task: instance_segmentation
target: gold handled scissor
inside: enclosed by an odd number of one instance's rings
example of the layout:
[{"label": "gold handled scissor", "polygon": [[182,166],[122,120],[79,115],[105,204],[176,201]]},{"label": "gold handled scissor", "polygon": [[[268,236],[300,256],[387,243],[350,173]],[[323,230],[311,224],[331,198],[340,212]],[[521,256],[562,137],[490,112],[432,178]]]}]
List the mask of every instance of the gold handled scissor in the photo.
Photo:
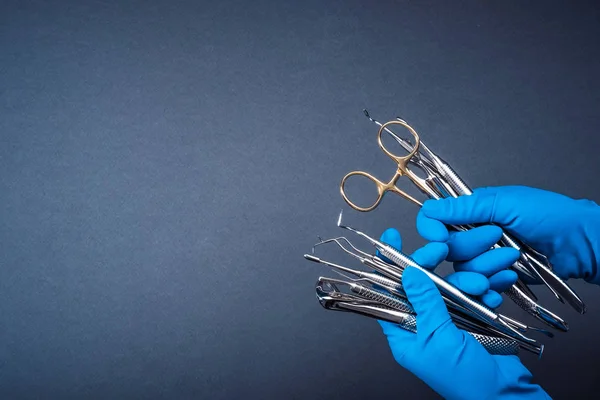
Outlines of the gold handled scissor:
[{"label": "gold handled scissor", "polygon": [[[385,183],[368,173],[363,171],[353,171],[344,176],[340,185],[340,191],[342,196],[349,206],[358,211],[366,212],[371,211],[379,205],[386,192],[394,192],[421,207],[422,203],[396,186],[400,177],[407,176],[423,192],[431,196],[439,198],[440,196],[433,187],[436,176],[421,162],[419,153],[420,139],[416,131],[403,120],[399,119],[382,124],[378,132],[378,143],[383,152],[397,164],[397,168],[396,172],[390,181]],[[353,203],[346,194],[345,189],[345,184],[351,176],[361,176],[365,177],[374,183],[378,192],[378,196],[374,204],[368,207],[361,207]],[[402,141],[387,128],[392,125],[398,125],[402,126],[408,130],[414,138],[415,143],[408,149],[408,154],[404,156],[398,156],[389,151],[384,145],[382,141],[382,133],[385,131],[390,132],[398,142]],[[427,178],[423,179],[413,172],[409,167],[409,163],[416,163],[418,166],[426,172]]]}]

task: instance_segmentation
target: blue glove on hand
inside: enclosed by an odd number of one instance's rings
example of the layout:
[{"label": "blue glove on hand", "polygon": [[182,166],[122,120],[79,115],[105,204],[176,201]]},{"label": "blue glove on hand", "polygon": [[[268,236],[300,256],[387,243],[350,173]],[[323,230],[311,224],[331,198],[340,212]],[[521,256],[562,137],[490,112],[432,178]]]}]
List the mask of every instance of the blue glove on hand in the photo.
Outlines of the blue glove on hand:
[{"label": "blue glove on hand", "polygon": [[[427,275],[415,268],[409,267],[404,271],[402,281],[408,299],[417,314],[417,334],[412,333],[392,323],[379,321],[396,361],[419,378],[445,399],[477,400],[494,399],[551,399],[539,385],[531,383],[532,376],[516,356],[502,356],[490,355],[481,344],[465,331],[458,329],[451,320],[443,299],[436,286]],[[414,260],[425,268],[434,269],[447,255],[447,246],[442,243],[430,243],[410,255]],[[381,236],[381,240],[401,251],[401,238],[397,230],[389,229]]]},{"label": "blue glove on hand", "polygon": [[[456,273],[449,276],[451,278],[457,274],[471,274],[462,277],[462,279],[451,279],[450,281],[461,290],[472,295],[492,309],[498,308],[502,304],[503,299],[499,292],[503,292],[512,286],[518,279],[516,272],[507,269],[519,259],[520,254],[518,250],[511,248],[506,248],[491,249],[500,239],[502,235],[502,229],[497,226],[488,225],[479,227],[463,232],[449,232],[443,224],[438,221],[428,218],[420,211],[417,217],[417,229],[421,236],[432,242],[444,242],[448,247],[448,253],[445,259],[452,262]],[[475,280],[481,285],[486,285],[486,290],[475,294],[469,287],[469,282]],[[486,284],[480,281],[485,278]]]},{"label": "blue glove on hand", "polygon": [[[581,278],[591,283],[600,284],[598,265],[600,257],[600,207],[594,202],[587,200],[576,200],[563,195],[539,189],[521,186],[507,186],[475,189],[472,195],[438,200],[429,200],[424,203],[417,218],[417,228],[422,237],[430,241],[447,243],[449,248],[449,257],[458,260],[469,257],[465,254],[470,242],[484,242],[488,239],[492,240],[492,231],[498,227],[486,226],[474,229],[470,232],[449,233],[444,224],[495,224],[541,253],[547,256],[557,275],[563,279]],[[477,262],[471,261],[456,265],[456,269],[462,271],[476,271],[490,277],[490,288],[496,288],[494,272],[481,261],[482,255]],[[499,253],[501,249],[509,257],[510,248],[502,248],[489,253]]]}]

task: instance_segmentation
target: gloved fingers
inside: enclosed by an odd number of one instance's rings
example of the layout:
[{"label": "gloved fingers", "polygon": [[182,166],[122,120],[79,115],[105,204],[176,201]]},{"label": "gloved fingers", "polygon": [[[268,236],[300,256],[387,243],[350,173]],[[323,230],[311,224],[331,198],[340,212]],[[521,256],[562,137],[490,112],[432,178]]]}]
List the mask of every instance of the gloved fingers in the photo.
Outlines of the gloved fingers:
[{"label": "gloved fingers", "polygon": [[495,287],[491,286],[492,281],[481,274],[474,272],[458,272],[448,275],[445,279],[465,293],[476,297],[490,308],[494,309],[500,306],[503,301],[503,297],[497,292],[507,290],[516,281],[517,277],[515,271],[505,270],[492,276]]},{"label": "gloved fingers", "polygon": [[445,280],[458,288],[462,291],[470,295],[476,296],[480,296],[486,293],[490,288],[490,282],[485,276],[474,272],[455,272],[445,277]]},{"label": "gloved fingers", "polygon": [[502,296],[497,292],[492,290],[488,290],[488,291],[481,296],[480,295],[480,300],[486,305],[492,309],[498,308],[501,304],[502,304],[503,300]]},{"label": "gloved fingers", "polygon": [[[396,249],[396,250],[401,251],[402,247],[402,239],[399,231],[393,228],[389,228],[385,231],[384,231],[380,238],[380,241],[389,245]],[[383,260],[388,263],[393,264],[387,257],[383,256],[376,250],[376,255]]]},{"label": "gloved fingers", "polygon": [[475,189],[471,195],[463,195],[456,198],[445,198],[437,200],[428,200],[424,202],[421,210],[427,217],[438,220],[447,224],[459,224],[497,223],[504,226],[510,222],[510,214],[512,210],[496,206],[497,198],[502,192],[502,188],[492,187]]},{"label": "gloved fingers", "polygon": [[400,234],[398,230],[394,228],[388,228],[383,233],[380,239],[382,242],[386,243],[391,246],[398,250],[402,250],[402,239]]},{"label": "gloved fingers", "polygon": [[489,280],[490,289],[497,292],[503,292],[509,289],[513,285],[515,284],[518,279],[518,276],[516,272],[512,270],[504,270],[494,274],[488,278]]},{"label": "gloved fingers", "polygon": [[386,337],[395,360],[402,365],[402,361],[406,353],[412,348],[413,348],[415,343],[418,339],[416,334],[401,327],[397,324],[382,320],[378,320],[383,332]]},{"label": "gloved fingers", "polygon": [[418,249],[410,256],[416,263],[425,268],[430,270],[434,270],[447,256],[448,252],[448,246],[444,243],[435,242],[431,242],[422,247]]},{"label": "gloved fingers", "polygon": [[[416,335],[414,333],[402,328],[397,324],[388,321],[378,320],[384,334],[387,338],[395,358],[399,353],[403,354],[410,345],[411,340],[415,340]],[[402,247],[402,240],[400,232],[393,228],[387,228],[380,237],[380,241],[389,245],[400,251]],[[376,255],[386,262],[390,262],[387,258],[383,256],[377,251]],[[376,288],[385,292],[387,291],[377,285],[372,285]]]},{"label": "gloved fingers", "polygon": [[396,339],[409,340],[415,336],[415,333],[409,331],[401,327],[397,324],[390,322],[382,320],[378,320],[383,332],[388,338],[388,340],[392,339]]},{"label": "gloved fingers", "polygon": [[[422,267],[430,269],[434,269],[446,258],[448,251],[447,245],[443,243],[433,242],[432,243],[428,243],[414,252],[410,257]],[[402,241],[400,233],[395,228],[388,228],[381,236],[380,241],[389,245],[400,251],[402,250]],[[392,262],[378,252],[377,251],[377,256],[387,262]]]},{"label": "gloved fingers", "polygon": [[507,269],[519,259],[520,255],[519,251],[513,248],[507,247],[502,247],[490,250],[470,260],[462,262],[454,262],[454,269],[457,271],[468,271],[480,273],[488,277],[500,271]]},{"label": "gloved fingers", "polygon": [[454,232],[451,234],[447,243],[449,248],[448,261],[465,261],[470,260],[490,249],[501,239],[503,231],[500,227],[492,225],[485,225],[464,231]]},{"label": "gloved fingers", "polygon": [[[402,244],[402,239],[400,234],[395,228],[389,228],[384,231],[380,237],[380,241],[389,245],[393,247],[398,250],[401,250]],[[390,263],[392,262],[388,258],[383,256],[376,250],[376,255],[384,261]],[[389,294],[387,290],[380,286],[373,283],[373,288],[377,289]],[[375,270],[376,271],[371,271],[376,274],[381,275],[381,273]]]},{"label": "gloved fingers", "polygon": [[446,242],[449,238],[449,233],[447,227],[441,222],[435,219],[430,218],[425,215],[421,210],[417,213],[416,224],[417,231],[421,237],[428,241],[433,242]]},{"label": "gloved fingers", "polygon": [[403,273],[403,284],[408,300],[412,305],[417,315],[417,329],[419,337],[428,337],[441,328],[444,333],[444,340],[458,340],[454,335],[461,334],[452,322],[444,301],[439,291],[434,283],[425,273],[418,269],[413,267],[407,267]]}]

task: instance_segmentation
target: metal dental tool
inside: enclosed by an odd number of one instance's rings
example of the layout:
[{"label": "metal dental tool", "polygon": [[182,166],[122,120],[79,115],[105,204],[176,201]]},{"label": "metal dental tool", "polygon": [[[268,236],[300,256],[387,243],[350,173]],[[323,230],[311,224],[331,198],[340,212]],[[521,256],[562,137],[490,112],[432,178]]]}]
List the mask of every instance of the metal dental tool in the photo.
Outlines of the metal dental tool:
[{"label": "metal dental tool", "polygon": [[329,283],[334,284],[339,284],[348,286],[352,292],[362,298],[380,303],[382,305],[395,310],[407,313],[413,313],[415,312],[413,308],[407,300],[383,293],[356,283],[330,278],[326,278]]},{"label": "metal dental tool", "polygon": [[323,260],[313,255],[305,254],[304,256],[307,260],[324,264],[338,270],[344,271],[359,277],[359,280],[366,281],[372,284],[378,285],[396,296],[405,297],[405,293],[399,284],[393,280],[370,272],[366,272],[355,270],[339,265]]},{"label": "metal dental tool", "polygon": [[[377,304],[367,299],[358,299],[354,296],[340,292],[336,285],[341,281],[328,278],[320,277],[317,282],[316,287],[316,294],[320,303],[325,309],[330,310],[350,312],[376,319],[387,321],[398,325],[402,328],[413,333],[417,333],[417,324],[416,317],[412,314],[387,307],[381,304]],[[541,357],[543,350],[543,345],[533,345],[504,337],[499,337],[492,335],[474,332],[467,330],[467,333],[474,337],[477,341],[483,345],[490,354],[503,355],[517,355],[520,347]],[[474,326],[467,321],[462,322],[460,319],[456,323],[464,327],[471,326],[473,330],[487,332],[485,328]]]}]

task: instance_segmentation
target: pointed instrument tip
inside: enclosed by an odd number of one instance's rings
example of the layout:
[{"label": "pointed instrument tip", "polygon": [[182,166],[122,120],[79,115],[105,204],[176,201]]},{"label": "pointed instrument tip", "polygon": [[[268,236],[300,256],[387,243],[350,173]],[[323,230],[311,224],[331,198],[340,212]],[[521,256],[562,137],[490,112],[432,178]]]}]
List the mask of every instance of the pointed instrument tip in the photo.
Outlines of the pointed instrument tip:
[{"label": "pointed instrument tip", "polygon": [[339,227],[341,226],[343,211],[344,210],[341,210],[339,216],[338,215],[337,226]]},{"label": "pointed instrument tip", "polygon": [[319,258],[309,254],[304,254],[304,258],[310,261],[316,262],[320,262],[320,260]]}]

